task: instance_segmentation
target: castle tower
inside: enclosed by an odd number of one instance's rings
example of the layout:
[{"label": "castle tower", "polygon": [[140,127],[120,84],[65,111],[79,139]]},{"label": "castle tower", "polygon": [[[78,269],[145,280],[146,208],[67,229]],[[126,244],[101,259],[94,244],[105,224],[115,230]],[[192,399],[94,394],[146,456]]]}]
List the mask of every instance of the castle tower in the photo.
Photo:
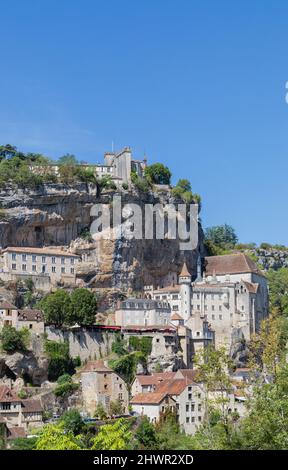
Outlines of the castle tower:
[{"label": "castle tower", "polygon": [[180,313],[182,317],[183,317],[185,322],[190,318],[191,314],[191,295],[192,291],[191,280],[191,276],[188,270],[185,261],[184,263],[181,272],[179,276],[180,291],[181,305],[181,311]]}]

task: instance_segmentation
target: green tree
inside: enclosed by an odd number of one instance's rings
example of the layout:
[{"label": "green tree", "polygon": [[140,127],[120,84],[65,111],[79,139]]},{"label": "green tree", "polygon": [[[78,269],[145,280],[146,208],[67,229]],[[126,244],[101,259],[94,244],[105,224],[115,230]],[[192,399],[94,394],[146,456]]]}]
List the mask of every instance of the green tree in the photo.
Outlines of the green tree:
[{"label": "green tree", "polygon": [[170,183],[171,175],[172,177],[170,170],[165,166],[161,163],[155,163],[145,168],[145,178],[150,182],[153,184],[162,184],[169,185]]},{"label": "green tree", "polygon": [[100,419],[101,420],[106,420],[107,418],[107,413],[102,403],[98,402],[96,407],[94,415],[95,417]]},{"label": "green tree", "polygon": [[206,239],[212,242],[213,244],[222,248],[229,248],[234,247],[238,240],[238,238],[234,229],[232,226],[225,224],[224,225],[214,226],[206,229],[205,234]]},{"label": "green tree", "polygon": [[14,327],[7,325],[5,325],[2,330],[0,336],[2,348],[5,352],[10,353],[12,353],[16,351],[26,351],[27,349],[25,342],[26,342],[27,337],[26,330],[25,332],[21,331],[17,331]]},{"label": "green tree", "polygon": [[78,435],[82,432],[84,424],[81,416],[79,411],[76,409],[71,409],[67,411],[61,416],[61,422],[64,426],[65,432],[69,432],[73,434],[74,435]]},{"label": "green tree", "polygon": [[97,312],[97,301],[94,293],[84,288],[78,288],[73,291],[70,298],[71,302],[70,319],[70,323],[77,323],[83,326],[87,326],[95,324],[95,316]]},{"label": "green tree", "polygon": [[126,450],[129,446],[132,435],[131,431],[129,431],[130,425],[124,418],[120,418],[113,424],[109,424],[101,426],[100,430],[94,439],[92,439],[92,450]]},{"label": "green tree", "polygon": [[156,431],[154,426],[149,420],[147,416],[141,417],[141,421],[136,431],[135,436],[135,437],[140,448],[147,449],[155,449],[156,447],[157,440],[156,435]]},{"label": "green tree", "polygon": [[[73,361],[69,354],[69,344],[66,342],[59,342],[49,340],[45,342],[45,351],[47,354],[49,359],[48,366],[48,379],[52,381],[56,380],[60,377],[67,374],[71,375],[75,373],[75,369]],[[70,389],[72,387],[65,387]]]},{"label": "green tree", "polygon": [[37,440],[36,445],[36,450],[81,450],[81,436],[74,436],[73,433],[66,430],[63,422],[56,425],[52,424],[45,425],[42,429]]},{"label": "green tree", "polygon": [[288,269],[284,267],[276,271],[270,269],[267,274],[268,278],[269,286],[269,294],[271,309],[277,311],[277,312],[288,316]]},{"label": "green tree", "polygon": [[60,327],[70,319],[71,315],[71,302],[69,294],[63,289],[58,289],[56,292],[49,294],[44,297],[40,303],[40,306],[44,313],[45,321],[46,323],[53,324],[58,327]]},{"label": "green tree", "polygon": [[59,165],[74,166],[78,165],[78,161],[75,156],[75,155],[67,153],[58,159],[58,163]]},{"label": "green tree", "polygon": [[110,403],[110,412],[111,416],[115,416],[120,415],[124,413],[124,408],[121,401],[119,399],[111,402]]}]

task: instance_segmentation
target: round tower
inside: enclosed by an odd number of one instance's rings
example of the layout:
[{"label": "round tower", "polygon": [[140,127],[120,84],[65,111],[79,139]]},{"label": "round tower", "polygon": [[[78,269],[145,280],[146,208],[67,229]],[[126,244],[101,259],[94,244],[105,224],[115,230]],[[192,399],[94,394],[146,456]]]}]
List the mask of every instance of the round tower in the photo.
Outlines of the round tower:
[{"label": "round tower", "polygon": [[191,314],[191,293],[192,289],[191,284],[191,276],[188,270],[185,261],[184,263],[181,272],[179,276],[180,291],[181,305],[181,311],[180,313],[183,318],[185,322],[190,318]]}]

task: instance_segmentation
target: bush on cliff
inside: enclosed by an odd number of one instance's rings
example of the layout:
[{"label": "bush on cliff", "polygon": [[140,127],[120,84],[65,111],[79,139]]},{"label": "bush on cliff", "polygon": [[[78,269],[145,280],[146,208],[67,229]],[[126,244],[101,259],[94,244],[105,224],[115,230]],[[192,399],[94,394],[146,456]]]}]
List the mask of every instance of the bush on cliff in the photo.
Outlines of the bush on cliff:
[{"label": "bush on cliff", "polygon": [[3,350],[8,353],[12,353],[17,351],[26,352],[29,341],[29,331],[25,328],[19,331],[15,329],[15,328],[11,326],[5,325],[2,330],[1,335],[0,333],[1,345]]},{"label": "bush on cliff", "polygon": [[73,361],[69,353],[69,344],[66,342],[59,342],[47,340],[45,343],[45,350],[47,355],[49,359],[48,366],[48,380],[54,381],[65,374],[71,375],[75,373],[75,369]]}]

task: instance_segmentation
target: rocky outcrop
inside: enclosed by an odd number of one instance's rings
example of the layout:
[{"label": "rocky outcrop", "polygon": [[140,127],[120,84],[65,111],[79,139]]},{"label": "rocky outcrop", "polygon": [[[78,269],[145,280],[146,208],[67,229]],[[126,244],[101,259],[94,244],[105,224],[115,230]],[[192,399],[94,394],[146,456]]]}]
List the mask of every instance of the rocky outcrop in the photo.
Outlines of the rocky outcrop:
[{"label": "rocky outcrop", "polygon": [[[133,291],[142,290],[144,285],[153,285],[157,287],[170,282],[174,275],[178,275],[185,257],[188,266],[192,274],[196,274],[196,263],[199,251],[204,257],[203,238],[201,226],[196,229],[199,235],[199,242],[197,248],[193,251],[181,252],[179,238],[171,240],[128,239],[123,237],[116,239],[102,239],[89,243],[77,238],[84,228],[90,227],[92,220],[90,213],[92,205],[96,203],[104,203],[109,205],[111,214],[113,209],[112,198],[115,192],[108,191],[99,195],[96,185],[75,182],[72,186],[60,184],[47,184],[36,190],[17,189],[10,187],[0,191],[0,206],[2,210],[0,222],[0,245],[4,248],[9,245],[14,246],[67,246],[82,257],[82,261],[77,268],[77,275],[79,283],[97,289],[113,288]],[[144,215],[145,203],[154,204],[160,203],[164,204],[175,202],[171,196],[169,191],[165,191],[145,194],[134,192],[120,194],[122,198],[122,206],[133,203],[139,205]]]},{"label": "rocky outcrop", "polygon": [[46,358],[36,358],[32,352],[23,353],[19,352],[16,352],[12,354],[0,354],[0,379],[8,378],[14,380],[21,378],[26,382],[30,382],[34,385],[38,386],[48,379],[47,378],[48,363]]},{"label": "rocky outcrop", "polygon": [[252,254],[259,266],[262,270],[266,271],[270,269],[277,270],[284,267],[288,269],[288,251],[273,249],[275,248],[267,249],[256,248],[247,252]]},{"label": "rocky outcrop", "polygon": [[248,362],[248,350],[246,341],[243,333],[241,329],[242,328],[234,328],[232,331],[231,335],[231,339],[230,356],[234,363],[236,367],[240,368],[242,367],[246,367]]}]

